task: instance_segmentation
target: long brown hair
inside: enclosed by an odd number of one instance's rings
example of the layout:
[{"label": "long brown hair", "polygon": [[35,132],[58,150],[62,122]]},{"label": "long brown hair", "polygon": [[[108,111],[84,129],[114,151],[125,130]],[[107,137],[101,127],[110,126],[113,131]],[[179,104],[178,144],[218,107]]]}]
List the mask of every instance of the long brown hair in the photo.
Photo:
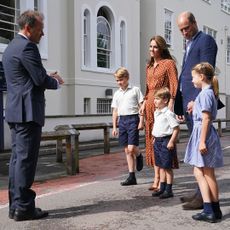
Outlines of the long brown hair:
[{"label": "long brown hair", "polygon": [[[154,40],[159,48],[159,49],[161,56],[162,59],[173,59],[168,49],[167,43],[166,43],[165,39],[161,36],[159,35],[155,35],[157,36],[153,36],[150,40],[150,43]],[[147,67],[149,68],[153,66],[154,64],[154,59],[152,56],[148,62]]]}]

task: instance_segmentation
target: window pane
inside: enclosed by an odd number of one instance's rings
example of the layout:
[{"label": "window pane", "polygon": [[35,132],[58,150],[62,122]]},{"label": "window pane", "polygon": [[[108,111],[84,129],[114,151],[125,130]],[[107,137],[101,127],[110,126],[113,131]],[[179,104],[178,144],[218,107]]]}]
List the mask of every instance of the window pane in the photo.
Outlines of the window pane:
[{"label": "window pane", "polygon": [[112,99],[102,98],[98,98],[97,101],[97,113],[100,114],[111,114],[112,110],[111,109],[111,105]]},{"label": "window pane", "polygon": [[14,37],[17,32],[18,32],[18,27],[16,23],[17,17],[18,17],[20,13],[19,6],[19,1],[13,0],[1,0],[0,7],[0,43],[8,44]]},{"label": "window pane", "polygon": [[166,9],[165,10],[165,17],[164,32],[164,37],[166,41],[166,42],[170,47],[172,44],[172,12]]},{"label": "window pane", "polygon": [[84,114],[90,114],[90,98],[84,98]]},{"label": "window pane", "polygon": [[39,0],[34,0],[34,9],[35,11],[39,11]]},{"label": "window pane", "polygon": [[99,67],[106,68],[110,68],[110,63],[111,45],[111,30],[108,21],[103,16],[99,16],[97,19],[97,66]]},{"label": "window pane", "polygon": [[83,48],[83,65],[86,66],[90,66],[90,14],[88,10],[86,10],[84,11],[83,26],[83,43],[84,41]]},{"label": "window pane", "polygon": [[230,0],[221,0],[221,9],[227,12],[228,13],[230,13]]}]

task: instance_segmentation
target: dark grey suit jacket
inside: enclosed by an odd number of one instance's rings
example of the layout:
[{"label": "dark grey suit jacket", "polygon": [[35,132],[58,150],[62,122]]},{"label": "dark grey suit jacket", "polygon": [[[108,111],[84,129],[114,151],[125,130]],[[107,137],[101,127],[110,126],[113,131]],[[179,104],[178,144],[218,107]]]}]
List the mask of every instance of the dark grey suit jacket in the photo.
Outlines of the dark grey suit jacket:
[{"label": "dark grey suit jacket", "polygon": [[[177,115],[182,115],[185,110],[186,112],[187,105],[190,101],[194,101],[197,95],[199,94],[200,90],[195,88],[192,82],[192,78],[191,71],[193,67],[197,64],[201,62],[206,62],[210,63],[215,69],[216,58],[217,52],[217,46],[215,41],[214,38],[200,31],[200,33],[199,31],[193,40],[193,41],[186,59],[184,58],[182,66],[181,74],[180,74],[177,94],[175,100],[174,110]],[[182,85],[182,91],[183,101],[180,94],[180,85]]]},{"label": "dark grey suit jacket", "polygon": [[46,71],[43,67],[39,51],[36,44],[30,41],[24,37],[20,35],[16,35],[16,37],[10,42],[3,55],[2,61],[6,79],[7,85],[7,98],[5,112],[5,119],[7,122],[18,123],[28,122],[32,121],[37,123],[42,126],[44,125],[45,113],[45,100],[44,93],[45,89],[58,89],[58,82],[53,78],[47,75]]}]

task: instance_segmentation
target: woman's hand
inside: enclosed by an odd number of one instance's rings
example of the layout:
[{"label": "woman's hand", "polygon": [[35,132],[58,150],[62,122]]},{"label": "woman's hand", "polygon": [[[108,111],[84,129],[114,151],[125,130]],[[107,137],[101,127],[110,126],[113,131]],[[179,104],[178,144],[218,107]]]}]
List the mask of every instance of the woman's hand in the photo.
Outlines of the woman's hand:
[{"label": "woman's hand", "polygon": [[140,107],[139,112],[140,115],[143,116],[145,112],[145,100]]}]

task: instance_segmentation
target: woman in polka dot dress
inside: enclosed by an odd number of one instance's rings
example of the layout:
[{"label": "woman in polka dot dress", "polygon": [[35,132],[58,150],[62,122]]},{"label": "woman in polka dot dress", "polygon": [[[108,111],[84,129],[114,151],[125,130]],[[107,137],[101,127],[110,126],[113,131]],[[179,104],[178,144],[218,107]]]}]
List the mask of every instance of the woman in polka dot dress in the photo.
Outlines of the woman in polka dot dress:
[{"label": "woman in polka dot dress", "polygon": [[[154,116],[153,116],[155,109],[153,101],[154,101],[154,92],[158,89],[164,87],[168,87],[172,96],[169,103],[169,108],[173,111],[174,104],[174,100],[176,93],[178,82],[178,77],[177,70],[175,62],[169,52],[166,42],[163,37],[159,36],[155,36],[150,39],[149,51],[150,53],[150,59],[147,65],[146,70],[146,88],[145,99],[143,104],[140,110],[140,114],[145,115],[146,154],[146,165],[154,167],[154,181],[153,185],[148,190],[157,190],[159,186],[159,179],[160,177],[159,172],[159,168],[155,166],[155,161],[154,157],[153,144],[152,130],[154,122]],[[178,168],[178,162],[177,157],[174,161],[174,168]]]}]

